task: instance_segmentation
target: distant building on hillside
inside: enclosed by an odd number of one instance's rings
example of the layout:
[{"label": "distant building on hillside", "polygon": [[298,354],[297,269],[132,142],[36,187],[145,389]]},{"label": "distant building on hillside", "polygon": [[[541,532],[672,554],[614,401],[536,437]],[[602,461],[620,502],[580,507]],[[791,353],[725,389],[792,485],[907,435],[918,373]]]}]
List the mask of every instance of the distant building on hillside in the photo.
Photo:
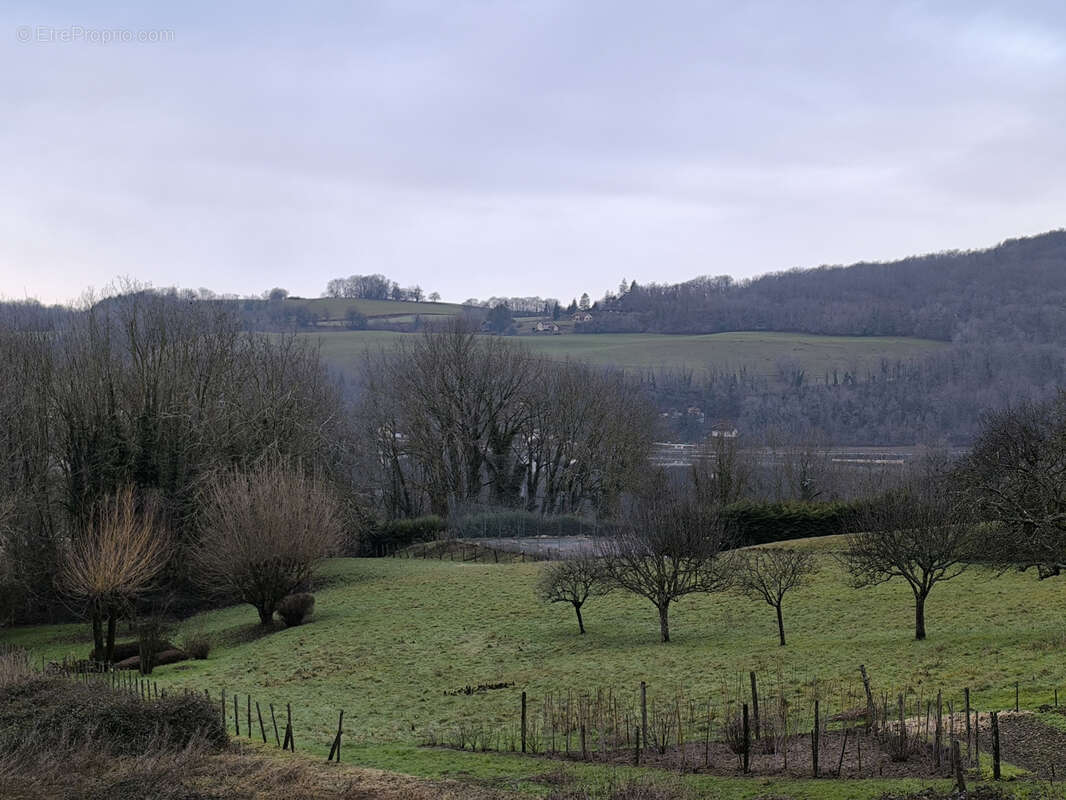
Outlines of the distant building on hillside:
[{"label": "distant building on hillside", "polygon": [[592,321],[593,318],[591,314],[587,312],[578,312],[572,315],[573,321],[578,322],[587,322]]},{"label": "distant building on hillside", "polygon": [[725,438],[730,439],[739,437],[739,431],[732,423],[724,422],[718,422],[712,425],[709,436],[713,438]]},{"label": "distant building on hillside", "polygon": [[556,323],[552,322],[538,321],[534,327],[534,331],[538,333],[560,334],[560,328]]}]

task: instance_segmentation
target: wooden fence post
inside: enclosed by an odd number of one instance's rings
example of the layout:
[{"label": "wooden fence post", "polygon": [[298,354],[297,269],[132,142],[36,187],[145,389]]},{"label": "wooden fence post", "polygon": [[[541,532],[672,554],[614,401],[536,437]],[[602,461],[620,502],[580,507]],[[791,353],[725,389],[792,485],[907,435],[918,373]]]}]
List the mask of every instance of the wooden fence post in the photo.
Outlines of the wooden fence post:
[{"label": "wooden fence post", "polygon": [[239,719],[239,710],[238,695],[235,693],[233,697],[234,707],[235,736],[240,736]]},{"label": "wooden fence post", "polygon": [[746,775],[749,771],[750,732],[749,729],[749,717],[748,706],[745,702],[742,707],[743,723],[743,771]]},{"label": "wooden fence post", "polygon": [[818,757],[819,737],[819,719],[820,709],[819,700],[816,699],[814,709],[814,728],[812,732],[812,761],[813,777],[819,777]]},{"label": "wooden fence post", "polygon": [[340,753],[342,732],[344,711],[342,709],[340,713],[337,732],[328,757],[326,761],[332,761],[336,755],[336,761],[340,764]]},{"label": "wooden fence post", "polygon": [[994,780],[1000,780],[1001,776],[1000,747],[1000,742],[998,720],[998,712],[991,712],[991,729],[993,740],[992,745],[993,767],[993,776]]},{"label": "wooden fence post", "polygon": [[840,754],[838,761],[838,767],[836,773],[837,778],[840,778],[842,770],[842,766],[845,754],[849,731],[845,722],[844,734]]},{"label": "wooden fence post", "polygon": [[641,681],[640,691],[641,695],[641,733],[645,748],[647,748],[648,738],[648,725],[647,702],[647,686],[645,681]]},{"label": "wooden fence post", "polygon": [[749,672],[750,677],[752,700],[752,709],[754,724],[754,737],[757,742],[761,737],[759,707],[756,674],[753,670]]},{"label": "wooden fence post", "polygon": [[289,747],[290,752],[295,752],[294,739],[294,733],[291,715],[291,704],[287,703],[286,705],[287,711],[287,724],[286,737]]},{"label": "wooden fence post", "polygon": [[281,740],[279,734],[274,708],[272,702],[269,705],[273,728],[275,733],[276,744],[280,749],[281,745]]},{"label": "wooden fence post", "polygon": [[267,743],[267,736],[266,738],[265,728],[259,702],[256,700],[256,711],[258,719],[262,737],[263,743]]},{"label": "wooden fence post", "polygon": [[521,752],[526,754],[527,744],[527,696],[525,690],[521,694]]},{"label": "wooden fence post", "polygon": [[965,726],[966,736],[966,757],[967,765],[971,764],[971,736],[970,697],[970,690],[967,686],[964,690],[964,698],[966,722]]},{"label": "wooden fence post", "polygon": [[938,689],[937,700],[937,713],[934,738],[935,758],[935,766],[940,769],[942,762],[942,692]]}]

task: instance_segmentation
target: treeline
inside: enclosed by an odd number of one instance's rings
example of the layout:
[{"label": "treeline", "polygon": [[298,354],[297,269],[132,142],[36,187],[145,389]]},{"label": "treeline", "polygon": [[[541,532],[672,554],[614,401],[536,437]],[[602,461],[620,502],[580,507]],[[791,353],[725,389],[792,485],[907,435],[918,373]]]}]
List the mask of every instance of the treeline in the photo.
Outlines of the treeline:
[{"label": "treeline", "polygon": [[149,507],[174,545],[163,586],[192,598],[186,557],[197,536],[198,513],[205,493],[224,471],[253,464],[265,457],[287,457],[346,490],[351,480],[351,445],[340,393],[322,365],[314,345],[296,338],[248,334],[232,303],[187,302],[167,293],[134,292],[113,297],[62,317],[44,331],[17,314],[0,317],[0,381],[8,389],[0,397],[0,591],[4,615],[24,620],[51,617],[65,609],[56,588],[61,556],[92,530],[114,498],[130,491],[140,510]]},{"label": "treeline", "polygon": [[727,276],[699,278],[679,284],[630,284],[625,292],[609,295],[599,302],[594,320],[577,327],[580,332],[710,333],[723,331],[768,330],[837,335],[912,336],[946,341],[981,342],[1008,340],[1050,342],[1066,339],[1066,231],[1059,230],[1038,236],[1007,241],[992,249],[977,251],[953,251],[913,257],[890,263],[861,263],[845,267],[826,267],[778,272],[737,283]]},{"label": "treeline", "polygon": [[[837,445],[913,445],[917,443],[943,442],[966,447],[978,433],[981,413],[1026,400],[1041,401],[1051,398],[1066,381],[1066,347],[1058,343],[1028,344],[997,342],[986,344],[960,344],[914,361],[884,361],[872,368],[852,371],[836,370],[813,374],[785,361],[779,365],[779,374],[771,377],[743,370],[727,371],[663,370],[646,372],[639,378],[662,412],[673,436],[692,442],[705,436],[712,420],[728,419],[747,437],[757,439],[771,430],[799,433],[814,432]],[[704,414],[703,420],[683,412],[697,406]]]},{"label": "treeline", "polygon": [[[371,275],[352,275],[348,277],[331,279],[327,284],[325,296],[335,298],[382,300],[422,302],[427,296],[420,286],[401,287],[397,282],[380,274]],[[441,296],[434,291],[428,298],[431,302],[438,302]]]},{"label": "treeline", "polygon": [[394,350],[369,357],[362,377],[361,412],[365,435],[377,454],[373,482],[387,516],[412,517],[428,513],[446,516],[458,507],[481,503],[553,514],[596,512],[609,513],[617,499],[645,468],[657,417],[638,385],[616,372],[539,357],[502,339],[477,335],[458,323],[447,332],[410,338]]}]

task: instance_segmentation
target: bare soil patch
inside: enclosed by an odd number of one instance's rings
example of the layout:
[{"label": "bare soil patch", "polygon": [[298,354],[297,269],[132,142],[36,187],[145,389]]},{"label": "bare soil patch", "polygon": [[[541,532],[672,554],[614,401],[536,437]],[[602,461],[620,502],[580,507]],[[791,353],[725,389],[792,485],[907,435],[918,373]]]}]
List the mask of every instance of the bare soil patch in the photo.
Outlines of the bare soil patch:
[{"label": "bare soil patch", "polygon": [[[937,765],[933,748],[921,742],[912,741],[906,760],[897,760],[893,742],[865,732],[861,725],[844,730],[833,730],[822,734],[819,744],[819,778],[951,778],[953,773],[946,757]],[[692,741],[681,747],[675,745],[661,750],[654,747],[641,750],[640,765],[675,771],[730,777],[744,777],[742,757],[732,751],[725,741]],[[809,778],[813,776],[813,752],[811,736],[806,733],[787,737],[753,742],[749,754],[749,777]],[[630,765],[634,763],[635,751],[600,750],[592,736],[586,740],[587,759],[583,758],[579,741],[574,736],[568,753],[561,738],[555,745],[561,752],[549,752],[541,755],[547,759]]]},{"label": "bare soil patch", "polygon": [[[1000,735],[1002,760],[1023,768],[1042,780],[1061,779],[1066,775],[1066,732],[1042,722],[1037,716],[1029,712],[1000,712],[998,720]],[[981,719],[980,744],[983,759],[991,759],[991,734],[989,722],[983,714]]]}]

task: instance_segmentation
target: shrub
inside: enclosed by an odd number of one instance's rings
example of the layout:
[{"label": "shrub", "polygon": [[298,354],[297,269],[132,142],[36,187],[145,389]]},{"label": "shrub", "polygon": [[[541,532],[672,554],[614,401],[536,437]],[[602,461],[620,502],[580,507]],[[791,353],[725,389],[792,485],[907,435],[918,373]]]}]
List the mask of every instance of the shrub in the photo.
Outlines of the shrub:
[{"label": "shrub", "polygon": [[569,536],[608,536],[613,530],[612,526],[573,515],[549,515],[517,509],[475,505],[460,509],[449,518],[449,534],[459,538],[520,538],[542,536],[560,537]]},{"label": "shrub", "polygon": [[25,680],[34,674],[27,651],[19,648],[0,646],[0,688]]},{"label": "shrub", "polygon": [[137,626],[139,666],[141,673],[145,675],[151,674],[156,663],[157,656],[164,652],[177,652],[173,645],[166,647],[161,646],[167,643],[165,637],[170,627],[160,614],[150,614],[139,621]]},{"label": "shrub", "polygon": [[304,623],[313,612],[315,604],[315,597],[309,593],[298,593],[289,595],[282,599],[278,605],[277,611],[287,627],[293,627]]},{"label": "shrub", "polygon": [[217,704],[199,695],[173,695],[146,702],[131,693],[94,683],[84,684],[57,677],[31,679],[0,689],[0,756],[14,752],[23,742],[32,741],[41,749],[98,741],[106,743],[112,755],[141,755],[165,742],[170,746],[182,747],[199,740],[218,748],[226,746],[228,739]]},{"label": "shrub", "polygon": [[210,636],[202,630],[187,633],[182,640],[182,649],[192,658],[198,660],[206,660],[212,647],[212,640]]},{"label": "shrub", "polygon": [[283,597],[307,587],[318,561],[335,552],[340,543],[343,525],[342,511],[331,485],[323,475],[305,473],[298,462],[275,458],[265,460],[248,471],[234,470],[220,474],[206,489],[200,543],[194,554],[198,579],[204,587],[222,596],[236,597],[256,608],[262,625],[269,626]]},{"label": "shrub", "polygon": [[725,720],[724,727],[724,736],[726,745],[730,751],[739,757],[743,755],[746,747],[750,747],[750,738],[752,734],[749,723],[749,738],[745,739],[744,730],[743,717],[742,713],[734,712]]},{"label": "shrub", "polygon": [[425,515],[413,518],[389,520],[381,523],[364,534],[360,539],[359,554],[365,556],[375,556],[394,551],[417,543],[437,540],[446,529],[447,525],[444,519],[436,515]]}]

